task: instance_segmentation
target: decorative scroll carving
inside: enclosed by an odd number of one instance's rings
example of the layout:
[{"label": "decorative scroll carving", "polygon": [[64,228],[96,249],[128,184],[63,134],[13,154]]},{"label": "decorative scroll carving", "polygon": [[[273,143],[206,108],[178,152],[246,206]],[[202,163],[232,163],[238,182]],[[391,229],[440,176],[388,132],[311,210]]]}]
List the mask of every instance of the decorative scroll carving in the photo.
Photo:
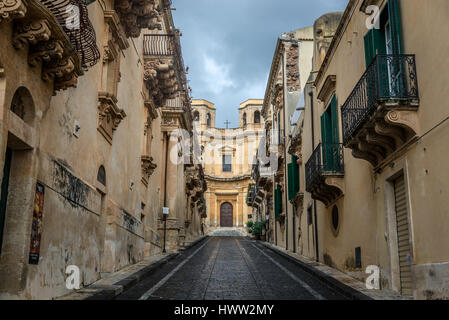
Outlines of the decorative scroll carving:
[{"label": "decorative scroll carving", "polygon": [[299,91],[300,87],[300,83],[299,62],[299,47],[296,43],[292,43],[287,47],[286,54],[287,61],[286,64],[287,87],[289,92]]},{"label": "decorative scroll carving", "polygon": [[151,30],[157,29],[162,31],[162,23],[161,10],[158,3],[160,1],[152,0],[117,0],[115,3],[115,8],[119,14],[121,23],[124,26],[126,37],[139,37],[141,30],[147,28]]},{"label": "decorative scroll carving", "polygon": [[370,162],[375,169],[382,164],[382,162],[419,132],[419,126],[417,112],[414,110],[400,110],[401,107],[399,106],[392,110],[387,110],[384,106],[380,106],[375,113],[355,135],[346,143],[346,147],[350,148],[354,157],[366,160]]},{"label": "decorative scroll carving", "polygon": [[152,157],[148,156],[143,156],[141,157],[142,177],[142,184],[143,182],[145,186],[148,186],[148,181],[151,176],[154,172],[157,167],[157,165],[152,161],[154,161]]},{"label": "decorative scroll carving", "polygon": [[24,45],[31,44],[35,44],[40,41],[46,41],[50,39],[51,33],[49,23],[46,19],[35,20],[25,21],[17,24],[15,28],[13,39],[13,46],[17,49],[21,49]]},{"label": "decorative scroll carving", "polygon": [[64,51],[63,45],[61,41],[57,40],[50,40],[46,41],[40,42],[30,48],[30,52],[28,58],[28,62],[32,67],[37,66],[38,62],[49,62],[52,60],[58,60],[62,59]]},{"label": "decorative scroll carving", "polygon": [[25,17],[26,11],[27,13],[27,8],[22,0],[0,0],[0,22],[3,20],[8,21],[12,19]]},{"label": "decorative scroll carving", "polygon": [[151,96],[152,96],[154,101],[157,106],[163,106],[167,99],[172,99],[178,91],[179,86],[177,81],[175,67],[172,59],[169,58],[165,59],[146,59],[144,66],[144,80]]},{"label": "decorative scroll carving", "polygon": [[271,95],[272,99],[271,103],[275,108],[275,110],[278,110],[282,108],[283,106],[283,86],[281,83],[277,83],[274,87]]},{"label": "decorative scroll carving", "polygon": [[126,117],[126,113],[116,105],[118,99],[114,96],[105,92],[99,92],[99,103],[98,101],[99,119],[98,130],[105,138],[111,145],[112,142],[113,133],[117,128],[121,121]]},{"label": "decorative scroll carving", "polygon": [[49,63],[45,63],[43,73],[41,78],[45,81],[51,80],[49,79],[61,78],[65,77],[73,72],[75,68],[74,63],[71,57],[64,57],[63,59],[50,61]]}]

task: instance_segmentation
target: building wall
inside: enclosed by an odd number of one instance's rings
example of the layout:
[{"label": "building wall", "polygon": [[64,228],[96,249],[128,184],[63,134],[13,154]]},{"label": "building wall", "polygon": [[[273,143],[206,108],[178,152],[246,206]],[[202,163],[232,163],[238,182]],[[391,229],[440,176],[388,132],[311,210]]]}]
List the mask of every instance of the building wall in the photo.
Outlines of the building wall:
[{"label": "building wall", "polygon": [[[68,293],[65,284],[67,265],[77,265],[81,272],[81,286],[89,285],[107,274],[161,252],[162,242],[159,228],[165,180],[164,171],[166,160],[163,155],[164,135],[161,121],[163,117],[159,106],[153,106],[151,116],[147,103],[154,105],[144,81],[143,35],[158,32],[145,29],[136,38],[125,37],[123,31],[114,33],[112,22],[105,17],[113,11],[113,1],[97,2],[88,5],[89,16],[96,34],[96,43],[100,53],[100,61],[78,78],[76,87],[53,93],[53,81],[43,81],[41,77],[41,63],[34,67],[28,64],[28,47],[16,50],[11,43],[14,21],[2,20],[0,24],[0,68],[0,124],[1,128],[0,155],[2,169],[5,162],[5,149],[12,148],[12,160],[0,265],[0,298],[49,299]],[[196,205],[186,214],[186,203],[184,163],[174,165],[169,173],[174,175],[175,183],[169,183],[176,188],[168,197],[173,216],[177,218],[176,249],[183,245],[185,234],[191,239],[199,235],[201,224],[200,211]],[[124,116],[112,131],[110,139],[100,130],[99,109],[99,92],[107,91],[117,97],[116,106]],[[36,189],[40,184],[45,188],[39,259],[38,264],[28,263]],[[26,98],[27,111],[23,120],[10,110],[13,95],[20,86],[32,99]],[[115,58],[119,65],[114,78],[108,68],[113,46],[118,48]],[[173,22],[170,16],[162,16],[160,33],[167,33]],[[100,183],[97,177],[100,166],[105,166],[106,184]],[[142,156],[151,156],[152,170],[145,171]],[[193,223],[187,227],[184,222],[189,216]],[[120,41],[129,43],[127,47],[118,45]],[[109,81],[116,86],[116,90],[111,89]],[[76,123],[80,129],[74,135]]]},{"label": "building wall", "polygon": [[[400,1],[404,54],[416,54],[416,62],[420,101],[417,113],[416,139],[381,166],[377,172],[368,161],[354,158],[350,149],[344,148],[345,171],[344,176],[344,195],[328,207],[317,200],[318,240],[319,260],[362,279],[366,278],[364,271],[368,265],[378,265],[381,270],[381,287],[400,292],[398,256],[394,200],[394,193],[391,180],[402,172],[405,177],[410,234],[413,293],[415,298],[447,298],[448,257],[446,248],[448,224],[444,196],[449,187],[447,172],[439,169],[438,163],[442,163],[447,156],[447,150],[444,146],[449,132],[446,112],[440,98],[448,87],[446,81],[438,81],[437,74],[445,74],[444,53],[448,48],[446,43],[440,41],[437,34],[428,32],[430,26],[439,26],[442,33],[447,27],[447,1],[435,1],[423,10],[418,1]],[[368,32],[366,25],[367,15],[360,11],[363,1],[351,1],[347,10],[349,14],[334,45],[334,49],[327,54],[327,61],[317,82],[312,74],[311,80],[315,82],[316,90],[312,90],[314,97],[314,109],[315,145],[311,144],[311,101],[307,98],[302,137],[302,151],[305,163],[309,158],[314,148],[321,141],[320,118],[328,102],[316,99],[328,75],[337,75],[335,92],[338,98],[340,139],[342,134],[341,117],[341,107],[365,71],[364,35]],[[313,204],[310,193],[305,192],[301,226],[307,230],[307,208]],[[334,204],[339,208],[339,228],[336,232],[331,225],[331,214]],[[306,249],[311,239],[302,237],[302,254],[314,258],[314,252]],[[357,269],[354,264],[356,247],[361,247],[362,268]],[[320,69],[322,59],[315,54],[316,72]],[[386,5],[387,1],[376,1],[381,8]]]},{"label": "building wall", "polygon": [[[260,140],[264,134],[264,120],[261,114],[259,124],[254,123],[254,113],[261,110],[262,100],[249,99],[241,104],[239,110],[239,127],[234,129],[215,128],[215,108],[213,104],[204,100],[193,100],[192,104],[195,110],[200,113],[200,120],[197,124],[196,128],[201,144],[204,148],[202,155],[204,168],[208,189],[206,193],[207,213],[205,224],[208,232],[220,227],[220,208],[223,203],[228,202],[233,206],[233,226],[246,231],[245,225],[251,212],[246,203],[246,197],[248,186],[251,180],[251,171],[253,162]],[[222,155],[232,155],[232,172],[223,172],[222,162]],[[205,114],[211,113],[212,122],[210,127],[207,126]],[[247,124],[243,125],[243,116],[246,112],[247,116]]]}]

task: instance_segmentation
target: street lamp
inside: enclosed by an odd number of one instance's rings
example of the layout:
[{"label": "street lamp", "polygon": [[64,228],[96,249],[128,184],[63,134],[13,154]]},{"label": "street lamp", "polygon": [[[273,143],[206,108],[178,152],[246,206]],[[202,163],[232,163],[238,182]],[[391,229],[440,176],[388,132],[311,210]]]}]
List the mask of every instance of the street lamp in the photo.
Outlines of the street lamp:
[{"label": "street lamp", "polygon": [[169,208],[167,207],[163,207],[162,210],[164,225],[164,236],[163,251],[161,252],[166,253],[166,223],[167,217],[169,213]]}]

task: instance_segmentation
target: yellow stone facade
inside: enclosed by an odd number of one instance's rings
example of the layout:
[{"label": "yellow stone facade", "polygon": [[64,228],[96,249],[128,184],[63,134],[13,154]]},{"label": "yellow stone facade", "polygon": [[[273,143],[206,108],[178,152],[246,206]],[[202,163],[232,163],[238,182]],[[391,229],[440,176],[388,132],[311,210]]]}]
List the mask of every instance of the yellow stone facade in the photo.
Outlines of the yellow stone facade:
[{"label": "yellow stone facade", "polygon": [[[215,104],[205,100],[193,100],[192,104],[195,129],[202,149],[202,162],[208,187],[205,197],[207,212],[205,223],[206,231],[209,232],[221,227],[233,227],[246,232],[246,224],[248,220],[248,215],[252,215],[252,210],[246,203],[246,198],[248,186],[251,181],[251,172],[258,145],[261,139],[265,135],[264,122],[261,112],[263,100],[250,99],[242,103],[239,108],[239,126],[235,128],[222,129],[215,126],[216,113]],[[223,160],[226,156],[230,161],[230,172],[225,172],[223,166]],[[222,213],[227,210],[228,217],[224,217]]]}]

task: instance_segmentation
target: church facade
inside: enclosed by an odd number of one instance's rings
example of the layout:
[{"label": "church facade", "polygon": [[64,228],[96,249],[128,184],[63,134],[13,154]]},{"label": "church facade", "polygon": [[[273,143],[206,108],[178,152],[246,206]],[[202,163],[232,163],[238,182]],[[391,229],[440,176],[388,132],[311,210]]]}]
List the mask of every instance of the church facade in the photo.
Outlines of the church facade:
[{"label": "church facade", "polygon": [[246,196],[251,180],[251,173],[252,167],[260,140],[265,135],[264,120],[261,114],[263,100],[250,99],[240,104],[239,111],[239,126],[235,128],[219,128],[215,127],[216,109],[214,104],[206,100],[192,100],[194,124],[195,130],[198,135],[202,155],[201,159],[208,187],[205,197],[207,216],[205,220],[205,232],[209,232],[218,228],[231,227],[239,229],[246,232],[246,222],[251,218],[252,210],[246,203]]}]

